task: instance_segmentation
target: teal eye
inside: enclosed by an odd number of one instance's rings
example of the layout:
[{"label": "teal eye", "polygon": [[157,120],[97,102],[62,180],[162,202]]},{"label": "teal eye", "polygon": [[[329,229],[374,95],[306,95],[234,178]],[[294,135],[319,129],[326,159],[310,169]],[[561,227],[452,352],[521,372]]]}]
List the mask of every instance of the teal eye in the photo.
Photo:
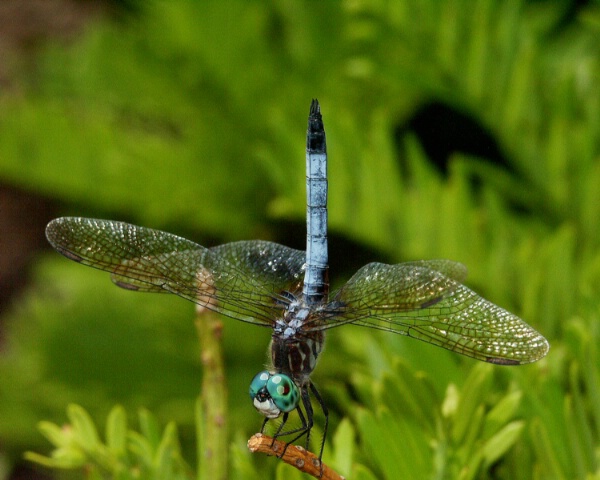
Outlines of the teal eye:
[{"label": "teal eye", "polygon": [[262,371],[255,376],[252,381],[250,385],[249,392],[251,399],[254,400],[260,389],[265,387],[271,375],[268,371]]},{"label": "teal eye", "polygon": [[275,405],[283,412],[289,412],[295,409],[298,405],[300,394],[299,389],[289,376],[282,374],[273,374],[267,381],[267,389]]}]

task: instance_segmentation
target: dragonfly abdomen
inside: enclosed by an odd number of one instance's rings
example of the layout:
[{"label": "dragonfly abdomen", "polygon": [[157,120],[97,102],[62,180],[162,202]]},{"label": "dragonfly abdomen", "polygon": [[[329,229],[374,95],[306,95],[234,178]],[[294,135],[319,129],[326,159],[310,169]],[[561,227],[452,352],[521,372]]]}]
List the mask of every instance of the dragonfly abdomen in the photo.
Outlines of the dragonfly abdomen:
[{"label": "dragonfly abdomen", "polygon": [[307,303],[312,304],[321,302],[327,297],[329,285],[328,276],[327,215],[327,157],[325,133],[318,101],[313,100],[308,121],[307,142],[307,159],[306,176],[307,198],[307,235],[306,266],[303,293]]}]

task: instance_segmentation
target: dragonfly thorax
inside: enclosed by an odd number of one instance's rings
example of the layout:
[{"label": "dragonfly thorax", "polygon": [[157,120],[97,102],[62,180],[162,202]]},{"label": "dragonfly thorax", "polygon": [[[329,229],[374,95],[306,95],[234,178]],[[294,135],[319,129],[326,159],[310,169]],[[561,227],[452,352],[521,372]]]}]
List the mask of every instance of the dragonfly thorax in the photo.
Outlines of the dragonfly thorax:
[{"label": "dragonfly thorax", "polygon": [[276,322],[273,332],[271,346],[271,357],[274,370],[291,376],[298,385],[307,385],[310,373],[314,370],[319,355],[323,348],[325,336],[323,331],[308,328],[311,318],[316,312],[301,300],[296,300],[290,303],[282,319]]},{"label": "dragonfly thorax", "polygon": [[283,338],[292,338],[301,330],[311,312],[308,306],[299,304],[301,302],[294,302],[287,311],[282,322],[278,322],[275,330],[279,330]]}]

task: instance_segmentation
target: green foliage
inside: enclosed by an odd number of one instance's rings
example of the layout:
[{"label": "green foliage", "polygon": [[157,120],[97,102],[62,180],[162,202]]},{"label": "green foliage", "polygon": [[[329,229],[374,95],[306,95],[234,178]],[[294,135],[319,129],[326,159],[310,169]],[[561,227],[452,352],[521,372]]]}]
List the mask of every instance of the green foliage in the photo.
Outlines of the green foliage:
[{"label": "green foliage", "polygon": [[[419,342],[347,327],[334,330],[314,378],[333,413],[324,460],[350,478],[431,478],[600,479],[600,359],[598,355],[600,310],[600,14],[597,3],[575,9],[570,3],[487,0],[308,2],[236,2],[151,2],[117,23],[104,20],[90,26],[74,44],[48,46],[35,69],[20,79],[21,95],[3,98],[0,119],[0,180],[60,201],[61,213],[122,219],[187,235],[202,242],[263,238],[279,240],[285,227],[304,219],[304,133],[310,98],[319,97],[329,138],[331,252],[340,251],[335,239],[343,238],[369,249],[370,261],[446,257],[470,267],[469,285],[494,302],[514,311],[548,337],[552,347],[546,360],[517,369],[485,366]],[[195,456],[194,401],[200,385],[192,307],[177,299],[114,290],[106,276],[50,255],[35,266],[33,284],[7,320],[7,348],[0,361],[0,440],[12,460],[24,450],[47,450],[33,427],[45,417],[58,422],[67,403],[84,404],[93,422],[80,409],[69,409],[70,431],[41,425],[56,449],[54,457],[27,457],[47,465],[66,461],[109,475],[110,465],[124,465],[123,476],[137,463],[188,475],[181,459]],[[293,469],[272,459],[249,455],[244,442],[261,424],[245,397],[248,382],[262,365],[269,332],[225,321],[224,346],[229,397],[230,452],[231,479],[291,478]],[[422,107],[435,101],[471,118],[492,137],[510,168],[460,150],[450,153],[447,173],[433,167],[422,140],[409,130],[398,129]],[[147,406],[166,427],[164,436],[144,430],[136,437],[125,424],[123,410],[112,410],[104,444],[93,426],[117,402],[129,413]],[[361,265],[342,251],[348,274]],[[302,249],[303,234],[287,243]],[[172,421],[177,422],[182,447],[180,452]]]},{"label": "green foliage", "polygon": [[[427,378],[421,375],[416,375],[401,364],[397,364],[394,373],[386,376],[376,388],[381,391],[376,411],[358,409],[357,420],[360,435],[366,448],[363,461],[374,462],[381,471],[379,478],[440,478],[466,479],[481,478],[482,474],[498,461],[519,440],[525,422],[513,418],[520,402],[522,392],[514,391],[496,399],[493,406],[488,405],[492,381],[491,368],[486,365],[479,365],[472,370],[460,393],[455,385],[450,384],[443,402],[436,398]],[[398,378],[396,372],[403,372],[402,378]]]},{"label": "green foliage", "polygon": [[86,466],[86,476],[93,480],[105,478],[112,478],[120,480],[148,479],[167,480],[187,480],[192,478],[190,469],[182,459],[175,424],[170,422],[161,435],[156,421],[149,412],[142,410],[139,415],[140,432],[128,430],[125,410],[121,407],[117,406],[112,409],[106,421],[105,443],[101,440],[96,427],[88,413],[80,406],[70,405],[67,412],[70,423],[62,427],[49,422],[42,422],[39,426],[41,432],[56,447],[49,458],[30,451],[24,456],[29,460],[48,467],[58,469],[77,469]]}]

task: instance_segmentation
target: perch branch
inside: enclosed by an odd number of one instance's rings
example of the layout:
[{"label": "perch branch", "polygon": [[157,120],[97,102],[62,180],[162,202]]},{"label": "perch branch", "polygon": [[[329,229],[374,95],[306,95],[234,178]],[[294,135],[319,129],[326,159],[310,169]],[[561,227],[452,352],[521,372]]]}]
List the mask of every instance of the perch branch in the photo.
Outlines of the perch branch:
[{"label": "perch branch", "polygon": [[[323,480],[346,480],[340,475],[324,464],[320,462],[317,456],[301,447],[294,445],[288,445],[286,449],[286,443],[281,441],[275,440],[271,437],[259,433],[252,436],[248,442],[248,447],[251,452],[260,452],[280,458],[286,463],[314,477]],[[282,456],[281,452],[284,452]]]}]

